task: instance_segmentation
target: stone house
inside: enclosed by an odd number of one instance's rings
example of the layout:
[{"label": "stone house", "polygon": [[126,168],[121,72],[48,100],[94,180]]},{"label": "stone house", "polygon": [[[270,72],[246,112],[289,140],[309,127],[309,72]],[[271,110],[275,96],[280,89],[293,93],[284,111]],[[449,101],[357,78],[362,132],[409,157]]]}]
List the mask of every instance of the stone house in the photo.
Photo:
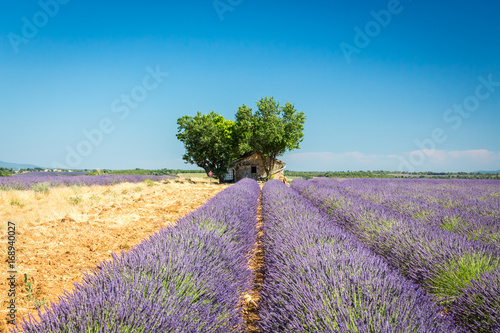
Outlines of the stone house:
[{"label": "stone house", "polygon": [[[265,167],[259,155],[255,153],[251,153],[233,162],[233,167],[229,169],[227,174],[225,180],[229,182],[236,182],[244,178],[250,178],[258,180],[263,179],[266,177]],[[277,159],[274,166],[274,169],[270,171],[274,179],[283,179],[284,175],[284,168],[286,167],[286,163]]]}]

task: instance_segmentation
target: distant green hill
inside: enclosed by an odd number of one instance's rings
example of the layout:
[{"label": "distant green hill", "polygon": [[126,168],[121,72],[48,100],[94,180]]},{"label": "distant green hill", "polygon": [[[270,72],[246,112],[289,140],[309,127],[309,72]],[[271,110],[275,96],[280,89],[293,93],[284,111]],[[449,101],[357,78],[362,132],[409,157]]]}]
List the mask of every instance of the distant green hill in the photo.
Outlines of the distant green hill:
[{"label": "distant green hill", "polygon": [[22,164],[12,163],[0,161],[0,168],[16,169],[39,168],[39,167],[34,165],[28,164]]}]

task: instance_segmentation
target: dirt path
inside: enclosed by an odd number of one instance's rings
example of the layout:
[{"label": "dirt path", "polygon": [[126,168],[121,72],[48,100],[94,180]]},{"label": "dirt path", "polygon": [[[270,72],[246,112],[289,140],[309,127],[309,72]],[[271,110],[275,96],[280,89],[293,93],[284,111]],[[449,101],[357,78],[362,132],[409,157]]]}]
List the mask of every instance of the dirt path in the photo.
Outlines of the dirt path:
[{"label": "dirt path", "polygon": [[264,253],[261,245],[263,233],[261,212],[262,208],[261,197],[262,199],[262,191],[259,200],[257,215],[257,228],[258,232],[255,246],[252,252],[253,255],[249,263],[249,267],[254,273],[253,289],[247,292],[244,297],[243,311],[243,315],[246,326],[246,332],[251,333],[261,333],[257,326],[257,323],[259,319],[259,307],[260,293],[264,277]]},{"label": "dirt path", "polygon": [[[112,252],[131,249],[143,239],[162,228],[173,224],[178,218],[202,205],[210,198],[229,185],[208,185],[208,182],[172,182],[166,183],[157,183],[153,186],[126,183],[109,186],[98,186],[75,188],[65,187],[52,189],[48,195],[36,195],[31,191],[16,191],[0,192],[0,247],[7,248],[7,220],[16,221],[16,291],[17,321],[29,313],[36,315],[35,302],[55,302],[64,290],[72,290],[74,282],[80,282],[83,277],[82,273],[91,269],[100,261],[109,260]],[[3,250],[0,255],[0,323],[0,332],[6,331],[6,323],[7,307],[9,300],[7,296],[7,253]],[[24,281],[24,274],[28,275],[28,281],[31,285],[31,292],[26,291],[27,285]]]}]

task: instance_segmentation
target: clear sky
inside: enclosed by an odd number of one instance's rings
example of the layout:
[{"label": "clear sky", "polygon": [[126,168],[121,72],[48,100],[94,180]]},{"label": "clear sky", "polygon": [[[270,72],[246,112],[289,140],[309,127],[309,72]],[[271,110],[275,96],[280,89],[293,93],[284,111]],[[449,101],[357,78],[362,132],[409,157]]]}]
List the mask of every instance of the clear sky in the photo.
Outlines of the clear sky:
[{"label": "clear sky", "polygon": [[0,0],[0,161],[35,164],[43,167],[94,168],[195,168],[182,162],[183,145],[175,138],[177,117],[213,110],[230,119],[241,104],[253,107],[260,97],[273,96],[283,103],[289,101],[307,116],[301,149],[282,156],[289,170],[362,170],[471,171],[500,169],[500,2],[491,0],[461,1],[454,0],[328,1],[195,0],[187,1],[93,1],[71,0],[11,1]]}]

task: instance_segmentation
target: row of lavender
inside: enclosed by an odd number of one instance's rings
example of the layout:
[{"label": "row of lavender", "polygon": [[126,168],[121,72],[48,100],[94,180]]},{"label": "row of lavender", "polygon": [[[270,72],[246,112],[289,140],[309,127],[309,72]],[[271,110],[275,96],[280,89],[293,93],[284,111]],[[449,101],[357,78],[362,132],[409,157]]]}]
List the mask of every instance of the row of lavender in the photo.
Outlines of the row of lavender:
[{"label": "row of lavender", "polygon": [[278,181],[269,181],[264,185],[262,197],[263,207],[262,211],[264,231],[263,245],[266,265],[266,276],[262,290],[260,315],[261,319],[260,327],[262,332],[459,332],[439,311],[419,287],[406,279],[389,267],[382,259],[364,246],[353,236],[334,224],[328,217],[295,191]]},{"label": "row of lavender", "polygon": [[29,190],[34,188],[37,184],[44,183],[51,187],[62,186],[74,186],[111,185],[126,182],[130,182],[135,183],[140,182],[146,179],[150,179],[156,181],[173,178],[173,176],[156,176],[134,175],[80,175],[72,176],[68,175],[56,176],[46,175],[42,172],[35,172],[30,175],[17,175],[9,177],[0,177],[0,190]]},{"label": "row of lavender", "polygon": [[[242,292],[251,288],[252,274],[247,265],[249,253],[256,240],[256,215],[260,188],[255,181],[246,179],[221,192],[196,211],[185,216],[173,227],[164,229],[145,240],[132,250],[113,257],[113,261],[101,264],[95,272],[86,276],[82,284],[77,284],[74,293],[68,293],[42,315],[39,322],[31,320],[20,325],[25,332],[243,332],[243,321],[240,306]],[[12,332],[20,332],[20,326]]]},{"label": "row of lavender", "polygon": [[[318,184],[324,186],[329,183],[335,186],[339,186],[353,194],[382,205],[406,216],[414,218],[464,236],[469,240],[477,240],[495,245],[500,250],[500,181],[469,180],[467,186],[457,186],[456,181],[430,181],[366,180],[352,180],[339,182],[317,179]],[[470,209],[464,209],[461,205],[464,205]]]},{"label": "row of lavender", "polygon": [[446,308],[456,321],[460,322],[474,332],[500,332],[500,251],[494,246],[477,241],[470,241],[460,235],[444,230],[439,227],[397,212],[384,206],[363,199],[358,195],[353,194],[353,189],[347,190],[345,181],[323,180],[305,181],[293,180],[292,187],[310,200],[323,211],[329,214],[334,220],[384,258],[394,267],[398,268],[401,273],[421,285],[440,304]]}]

